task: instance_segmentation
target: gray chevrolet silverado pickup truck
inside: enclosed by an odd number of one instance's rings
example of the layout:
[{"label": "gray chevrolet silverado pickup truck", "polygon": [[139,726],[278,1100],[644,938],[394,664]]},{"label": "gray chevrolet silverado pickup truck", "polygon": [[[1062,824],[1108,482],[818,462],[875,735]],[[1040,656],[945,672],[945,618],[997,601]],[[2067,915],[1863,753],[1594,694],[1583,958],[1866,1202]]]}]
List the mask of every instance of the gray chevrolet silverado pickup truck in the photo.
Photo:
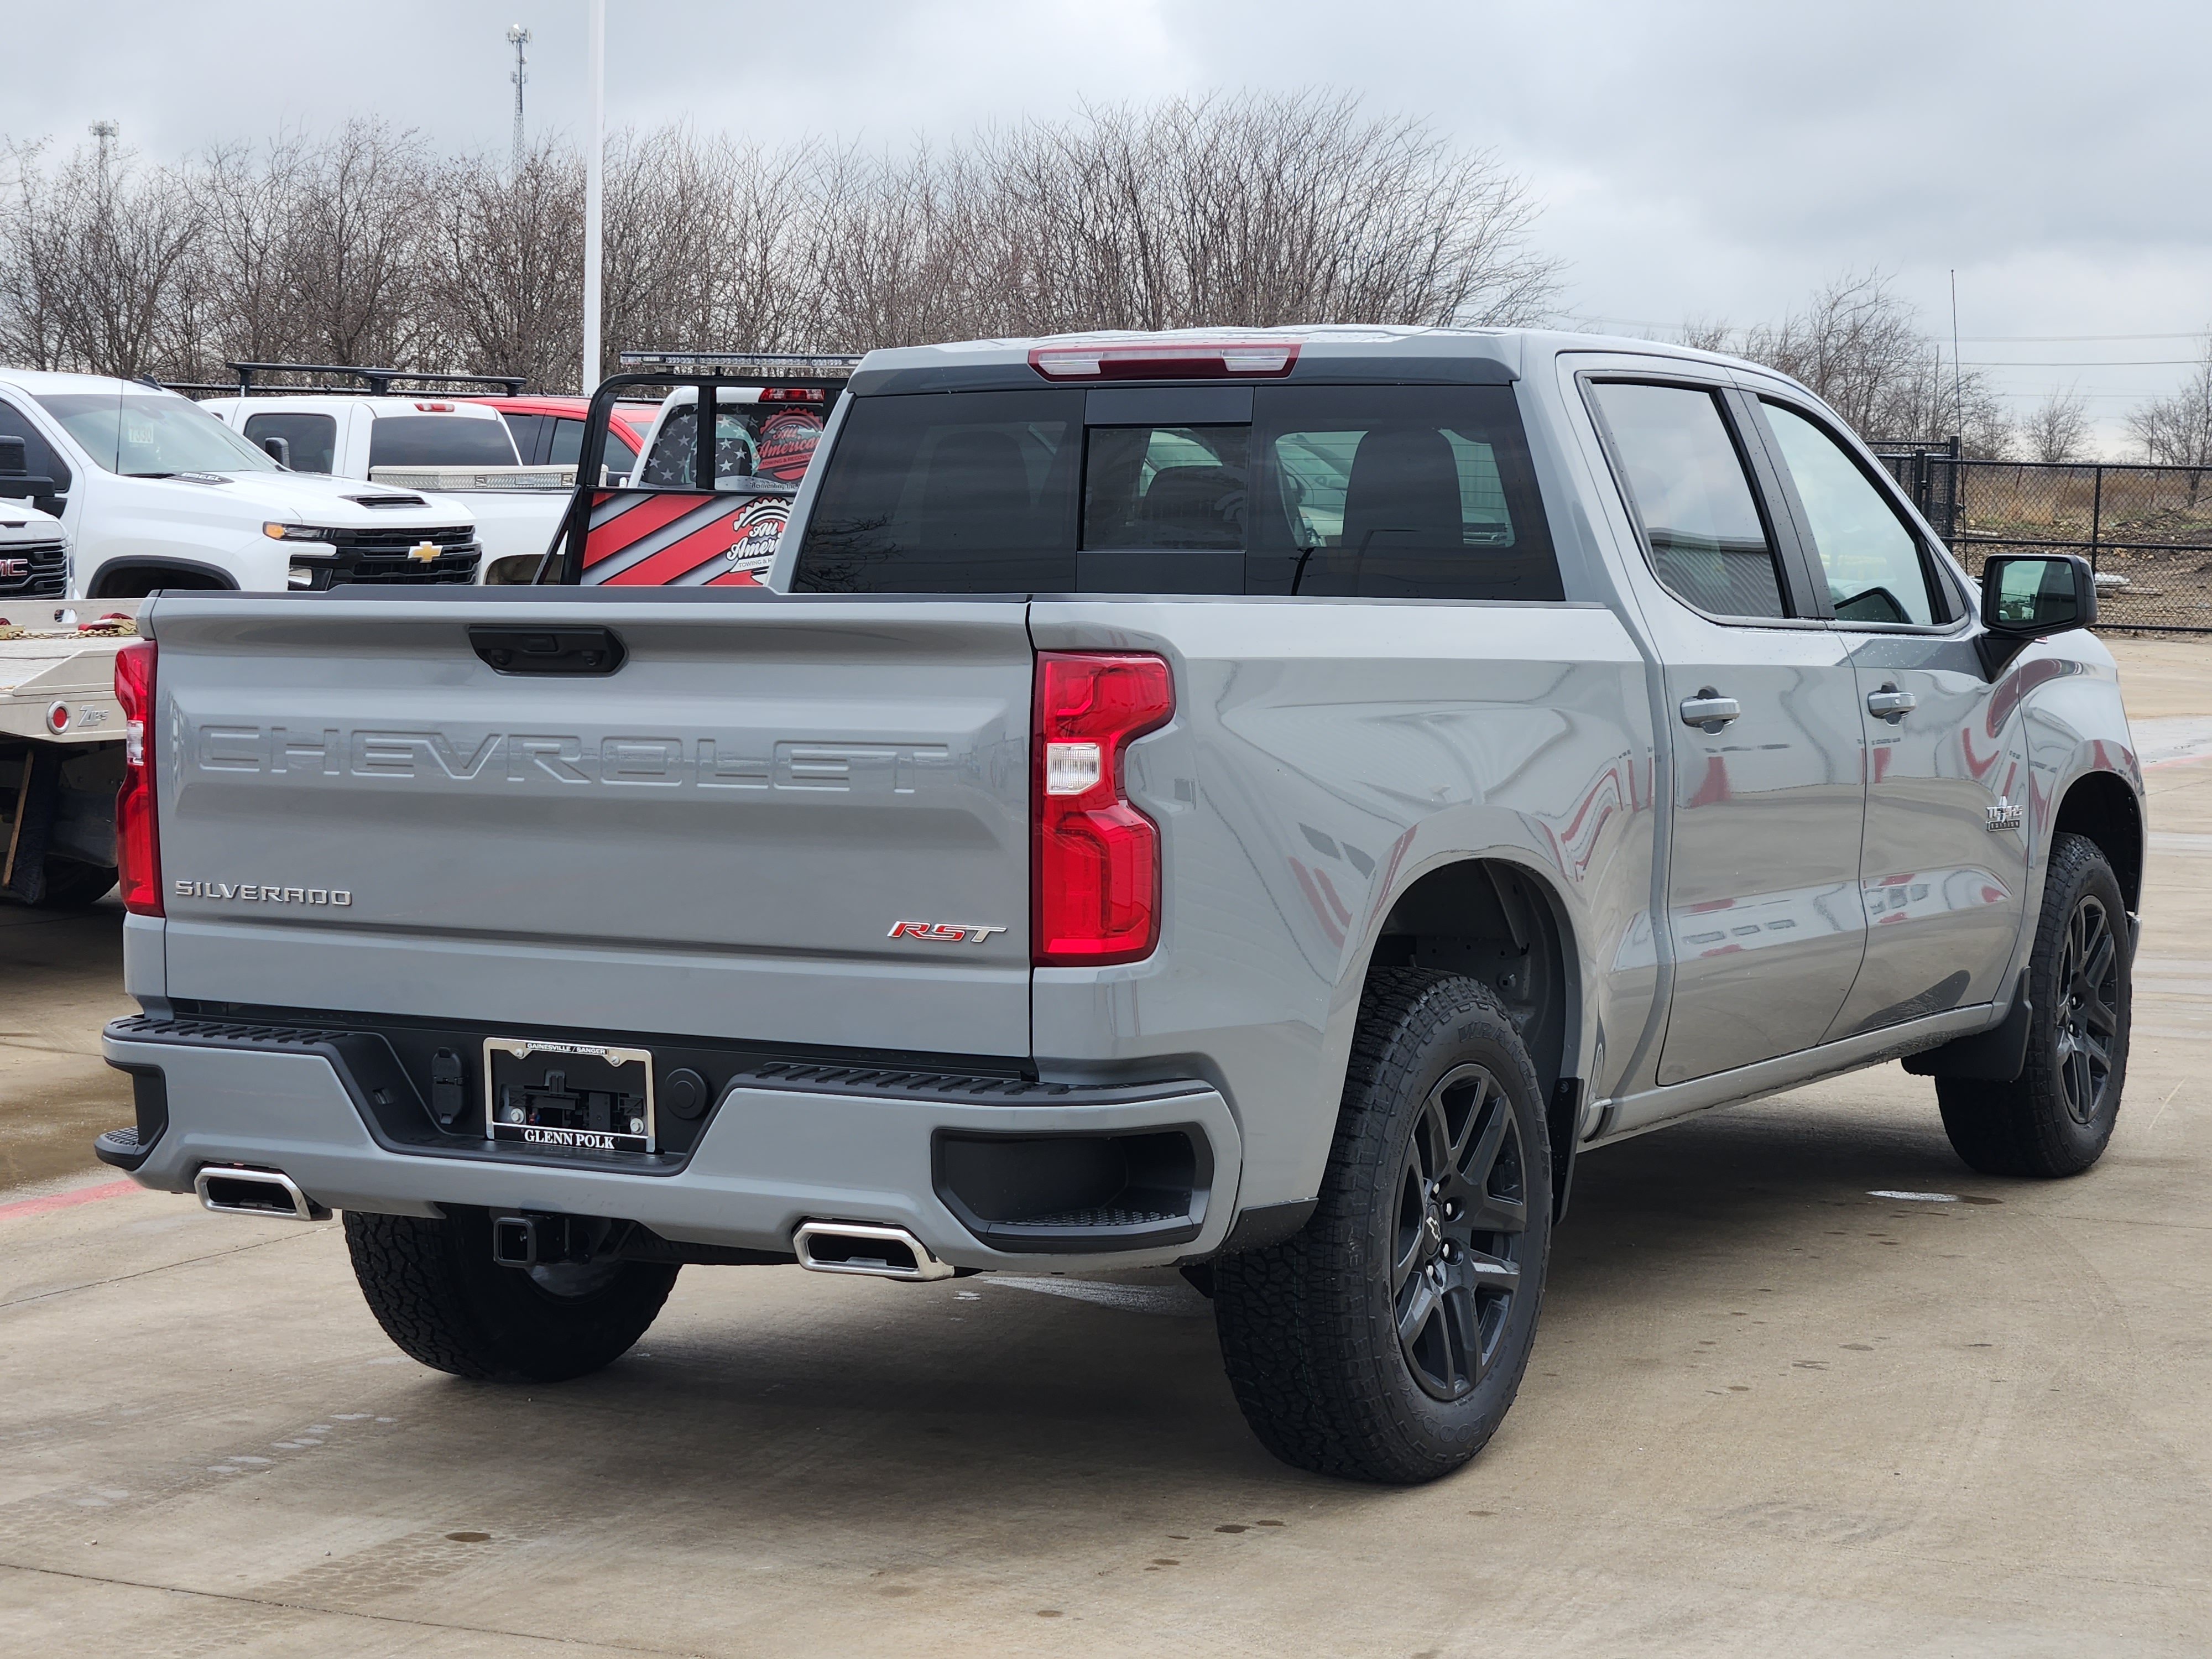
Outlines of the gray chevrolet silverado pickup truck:
[{"label": "gray chevrolet silverado pickup truck", "polygon": [[[1896,1059],[1924,1076],[1965,1162],[1993,1175],[2064,1176],[2099,1158],[2121,1098],[2145,831],[2141,778],[2087,567],[2069,557],[1996,558],[1971,583],[1861,444],[1802,387],[1742,362],[1643,343],[1512,331],[1319,328],[984,343],[877,352],[855,373],[799,493],[767,589],[565,582],[453,593],[162,594],[118,668],[131,748],[118,814],[132,1016],[108,1027],[106,1054],[135,1078],[137,1123],[101,1138],[106,1161],[216,1208],[343,1218],[368,1304],[404,1351],[459,1376],[544,1382],[608,1364],[647,1329],[683,1264],[783,1264],[897,1279],[1179,1265],[1212,1295],[1229,1376],[1261,1441],[1299,1467],[1396,1482],[1435,1477],[1472,1456],[1506,1413],[1531,1352],[1552,1234],[1577,1155],[1704,1109]],[[641,558],[698,509],[632,490],[597,499]]]}]

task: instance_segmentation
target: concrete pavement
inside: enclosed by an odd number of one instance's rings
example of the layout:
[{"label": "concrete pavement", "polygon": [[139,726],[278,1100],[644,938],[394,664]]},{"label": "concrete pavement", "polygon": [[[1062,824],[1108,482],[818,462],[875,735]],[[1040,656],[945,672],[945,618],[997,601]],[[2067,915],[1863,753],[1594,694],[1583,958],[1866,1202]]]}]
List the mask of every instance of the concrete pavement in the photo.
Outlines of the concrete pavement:
[{"label": "concrete pavement", "polygon": [[[518,1391],[459,1383],[399,1358],[361,1304],[336,1228],[216,1217],[89,1173],[61,1177],[63,1133],[128,1117],[127,1095],[78,1063],[118,999],[100,921],[0,933],[12,984],[33,949],[67,969],[0,1048],[0,1168],[24,1184],[0,1193],[0,1644],[4,1653],[1376,1655],[1577,1654],[2203,1655],[2212,1641],[2212,1215],[2202,1198],[2212,1165],[2212,761],[2158,767],[2131,1079],[2114,1146],[2095,1172],[2061,1184],[1976,1177],[1949,1153],[1927,1084],[1892,1066],[1694,1121],[1588,1158],[1553,1267],[1536,1358],[1506,1428],[1468,1471],[1411,1492],[1356,1487],[1285,1471],[1249,1439],[1222,1380],[1206,1304],[1170,1274],[901,1285],[770,1268],[690,1269],[640,1349],[599,1377]],[[2212,677],[2183,660],[2136,705],[2145,715],[2212,715]]]}]

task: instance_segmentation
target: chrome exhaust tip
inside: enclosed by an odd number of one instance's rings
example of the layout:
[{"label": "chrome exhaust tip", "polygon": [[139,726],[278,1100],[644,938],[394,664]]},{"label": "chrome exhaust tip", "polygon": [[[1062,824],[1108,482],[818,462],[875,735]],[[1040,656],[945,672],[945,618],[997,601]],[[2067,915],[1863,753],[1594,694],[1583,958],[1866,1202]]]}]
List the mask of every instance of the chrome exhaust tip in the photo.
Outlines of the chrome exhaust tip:
[{"label": "chrome exhaust tip", "polygon": [[331,1211],[309,1198],[290,1178],[281,1171],[240,1167],[208,1165],[202,1167],[194,1178],[194,1188],[204,1208],[214,1212],[277,1216],[305,1221],[328,1220]]},{"label": "chrome exhaust tip", "polygon": [[794,1232],[794,1249],[800,1265],[811,1271],[921,1281],[937,1280],[952,1277],[954,1267],[937,1259],[916,1237],[903,1228],[884,1224],[807,1220]]}]

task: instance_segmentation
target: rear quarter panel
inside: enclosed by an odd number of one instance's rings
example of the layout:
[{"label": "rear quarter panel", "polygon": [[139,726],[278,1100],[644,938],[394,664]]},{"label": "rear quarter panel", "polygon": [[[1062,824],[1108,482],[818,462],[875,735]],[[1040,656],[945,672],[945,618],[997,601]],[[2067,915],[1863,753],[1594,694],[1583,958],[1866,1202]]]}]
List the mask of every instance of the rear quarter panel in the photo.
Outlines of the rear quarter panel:
[{"label": "rear quarter panel", "polygon": [[1195,1073],[1223,1089],[1245,1139],[1244,1206],[1303,1200],[1316,1192],[1338,1108],[1366,966],[1391,905],[1428,872],[1464,857],[1491,856],[1522,866],[1553,892],[1579,981],[1570,985],[1568,1073],[1583,1074],[1597,1032],[1638,1033],[1650,1010],[1655,970],[1644,929],[1653,854],[1651,738],[1644,659],[1617,616],[1596,605],[1169,599],[1037,602],[1030,620],[1038,648],[1157,650],[1174,663],[1179,702],[1173,723],[1129,750],[1131,797],[1162,825],[1166,897],[1160,949],[1146,962],[1113,969],[1040,969],[1033,977],[1033,1034],[1039,1064],[1049,1072],[1105,1077]]}]

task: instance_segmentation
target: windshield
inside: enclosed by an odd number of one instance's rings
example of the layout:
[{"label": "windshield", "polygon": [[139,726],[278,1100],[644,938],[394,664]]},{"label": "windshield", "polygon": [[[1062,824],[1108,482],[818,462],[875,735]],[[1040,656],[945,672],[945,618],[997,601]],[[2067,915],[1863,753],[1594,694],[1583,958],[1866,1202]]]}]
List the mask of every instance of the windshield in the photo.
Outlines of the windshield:
[{"label": "windshield", "polygon": [[41,395],[36,401],[60,422],[94,463],[107,471],[131,477],[162,477],[187,472],[219,473],[280,471],[273,458],[190,401],[173,396],[92,393]]}]

